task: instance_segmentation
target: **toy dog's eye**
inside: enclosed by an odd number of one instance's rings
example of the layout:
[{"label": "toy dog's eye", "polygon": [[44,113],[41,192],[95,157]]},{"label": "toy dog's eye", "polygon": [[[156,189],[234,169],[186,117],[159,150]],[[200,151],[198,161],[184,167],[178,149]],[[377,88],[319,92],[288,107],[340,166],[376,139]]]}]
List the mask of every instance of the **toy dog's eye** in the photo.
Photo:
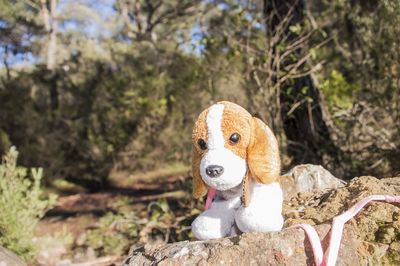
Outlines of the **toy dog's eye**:
[{"label": "toy dog's eye", "polygon": [[233,145],[237,143],[237,141],[238,143],[240,139],[240,135],[237,133],[233,133],[230,137],[229,139],[231,144],[233,144]]},{"label": "toy dog's eye", "polygon": [[203,150],[206,150],[207,148],[207,144],[203,139],[199,139],[197,143],[198,143],[199,147]]}]

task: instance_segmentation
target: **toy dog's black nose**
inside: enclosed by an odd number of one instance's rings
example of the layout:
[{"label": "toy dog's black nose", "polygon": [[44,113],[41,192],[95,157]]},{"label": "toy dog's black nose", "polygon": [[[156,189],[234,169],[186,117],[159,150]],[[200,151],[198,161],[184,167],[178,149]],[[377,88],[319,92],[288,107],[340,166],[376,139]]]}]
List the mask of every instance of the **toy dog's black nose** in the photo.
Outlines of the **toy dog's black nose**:
[{"label": "toy dog's black nose", "polygon": [[222,166],[216,165],[211,165],[206,168],[206,174],[209,176],[213,178],[218,177],[222,175],[224,171],[224,168]]}]

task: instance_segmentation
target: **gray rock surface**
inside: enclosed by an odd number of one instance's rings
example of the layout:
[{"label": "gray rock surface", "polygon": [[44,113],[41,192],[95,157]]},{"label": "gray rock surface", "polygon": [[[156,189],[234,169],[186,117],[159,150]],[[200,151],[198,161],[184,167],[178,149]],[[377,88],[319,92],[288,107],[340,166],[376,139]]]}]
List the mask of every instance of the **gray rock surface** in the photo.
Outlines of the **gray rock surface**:
[{"label": "gray rock surface", "polygon": [[334,189],[343,187],[347,184],[343,180],[339,179],[334,176],[326,169],[319,165],[306,164],[302,164],[294,167],[289,172],[282,176],[281,181],[280,181],[284,192],[284,196],[285,200],[289,200],[291,198],[295,196],[300,192],[319,192],[324,191],[330,189]]},{"label": "gray rock surface", "polygon": [[[303,231],[299,229],[286,229],[282,231],[274,233],[247,233],[240,236],[208,241],[197,241],[191,242],[187,241],[168,244],[159,248],[146,247],[132,251],[130,255],[122,265],[127,266],[150,265],[314,265],[314,260],[310,245]],[[358,261],[357,248],[359,244],[356,239],[352,234],[348,227],[346,227],[344,233],[337,265],[357,265]],[[322,239],[329,232],[330,225],[321,225],[315,227]]]},{"label": "gray rock surface", "polygon": [[15,254],[12,252],[2,247],[0,247],[0,266],[26,266],[26,263]]}]

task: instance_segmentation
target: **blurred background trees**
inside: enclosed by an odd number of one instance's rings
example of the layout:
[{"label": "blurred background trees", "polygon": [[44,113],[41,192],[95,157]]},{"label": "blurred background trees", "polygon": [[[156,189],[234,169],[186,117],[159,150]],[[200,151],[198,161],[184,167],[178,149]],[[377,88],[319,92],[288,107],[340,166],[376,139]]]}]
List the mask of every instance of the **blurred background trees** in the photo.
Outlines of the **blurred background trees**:
[{"label": "blurred background trees", "polygon": [[81,0],[17,0],[0,2],[0,153],[4,153],[12,144],[18,147],[23,165],[45,167],[48,185],[61,177],[94,190],[107,186],[110,173],[144,171],[178,163],[189,165],[191,128],[199,112],[213,102],[221,100],[235,101],[271,125],[279,138],[283,153],[285,167],[304,162],[318,163],[345,179],[362,174],[388,175],[399,171],[400,117],[399,111],[400,1],[338,0],[241,1]]}]

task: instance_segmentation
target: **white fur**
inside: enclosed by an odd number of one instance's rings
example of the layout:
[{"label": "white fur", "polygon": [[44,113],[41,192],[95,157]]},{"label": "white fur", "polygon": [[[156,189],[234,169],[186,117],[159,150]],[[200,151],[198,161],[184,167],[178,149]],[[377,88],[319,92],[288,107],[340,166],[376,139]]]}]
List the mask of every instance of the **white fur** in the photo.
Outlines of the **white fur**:
[{"label": "white fur", "polygon": [[261,184],[255,183],[251,185],[250,199],[250,203],[248,207],[241,206],[235,214],[235,220],[238,227],[242,232],[247,232],[254,231],[261,232],[278,231],[282,229],[283,223],[282,210],[283,194],[279,183],[275,182],[270,184]]},{"label": "white fur", "polygon": [[220,104],[214,104],[214,105],[210,107],[207,116],[207,121],[206,119],[208,130],[208,141],[207,145],[209,150],[212,150],[225,147],[224,146],[224,138],[223,133],[221,129],[221,123],[223,115],[224,105]]},{"label": "white fur", "polygon": [[235,229],[235,215],[236,211],[240,204],[240,197],[236,197],[229,200],[220,199],[213,202],[210,209],[204,212],[197,217],[193,222],[191,226],[194,236],[198,239],[205,240],[219,238],[238,234]]}]

